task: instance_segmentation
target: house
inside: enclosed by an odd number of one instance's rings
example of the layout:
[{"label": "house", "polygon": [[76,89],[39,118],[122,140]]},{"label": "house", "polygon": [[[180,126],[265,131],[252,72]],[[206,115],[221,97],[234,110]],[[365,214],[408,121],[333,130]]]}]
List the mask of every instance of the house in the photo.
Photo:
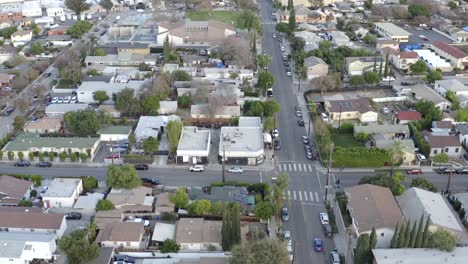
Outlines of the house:
[{"label": "house", "polygon": [[102,46],[103,49],[115,49],[116,51],[115,55],[116,54],[126,53],[135,54],[146,55],[150,55],[150,52],[149,43],[137,42],[122,42],[118,41],[120,42],[110,42],[103,45]]},{"label": "house", "polygon": [[208,200],[213,203],[220,202],[234,202],[239,203],[242,207],[246,208],[249,212],[253,212],[255,207],[255,195],[250,194],[245,187],[228,186],[216,187],[213,186],[207,189],[196,187],[191,188],[189,192],[189,196],[191,200]]},{"label": "house", "polygon": [[112,189],[108,194],[106,199],[110,201],[114,204],[115,208],[123,210],[124,213],[130,212],[135,213],[149,213],[153,212],[154,197],[152,194],[153,189],[144,186],[140,186],[133,189]]},{"label": "house", "polygon": [[46,15],[49,17],[57,17],[65,15],[65,13],[64,9],[60,4],[59,2],[49,2],[45,4]]},{"label": "house", "polygon": [[468,30],[467,32],[466,27],[463,29],[461,29],[449,23],[450,24],[443,24],[438,28],[444,32],[448,33],[451,37],[455,39],[459,42],[464,42],[468,41]]},{"label": "house", "polygon": [[[468,194],[467,192],[463,192],[461,193],[456,193],[452,195],[456,198],[457,202],[458,200],[461,204],[461,208],[462,208],[466,211],[468,208]],[[465,214],[463,218],[461,218],[462,222],[464,223],[468,222],[468,215]]]},{"label": "house", "polygon": [[124,220],[125,215],[122,209],[112,209],[114,210],[102,211],[97,211],[95,215],[95,218],[98,229],[103,229],[107,224],[111,224],[116,222],[120,222]]},{"label": "house", "polygon": [[426,131],[424,131],[421,133],[424,138],[424,140],[428,143],[431,148],[430,157],[434,156],[441,153],[446,153],[449,157],[454,158],[459,158],[462,154],[462,147],[457,136],[451,136],[453,135],[448,136],[444,135],[441,136],[437,135],[433,135]]},{"label": "house", "polygon": [[459,141],[465,149],[467,147],[468,141],[468,126],[465,124],[460,124],[462,123],[455,125],[455,130],[457,133]]},{"label": "house", "polygon": [[175,236],[176,229],[176,225],[174,224],[164,223],[160,222],[156,222],[155,225],[153,234],[151,240],[153,244],[157,244],[159,245],[163,243],[166,239],[169,239],[174,240]]},{"label": "house", "polygon": [[32,40],[33,35],[31,30],[21,30],[14,32],[11,36],[11,40],[14,47],[24,46],[24,45]]},{"label": "house", "polygon": [[[300,24],[301,23],[308,23],[309,21],[309,14],[311,11],[306,7],[302,5],[299,5],[295,6],[295,15],[296,23]],[[288,23],[289,21],[290,15],[290,11],[286,9],[287,10],[280,10],[280,22]]]},{"label": "house", "polygon": [[3,206],[0,209],[0,229],[4,232],[13,232],[11,233],[21,232],[26,234],[39,233],[43,234],[48,233],[55,234],[56,239],[62,237],[67,227],[64,214],[55,214],[44,213],[42,208],[7,207]]},{"label": "house", "polygon": [[163,192],[165,193],[161,193],[156,196],[155,209],[155,213],[158,217],[159,216],[166,212],[172,213],[175,209],[175,205],[174,203],[170,201],[171,193],[167,192]]},{"label": "house", "polygon": [[399,42],[395,40],[387,39],[377,39],[376,46],[376,50],[380,52],[380,53],[384,53],[382,51],[387,48],[391,49],[395,51],[399,51]]},{"label": "house", "polygon": [[[313,7],[312,2],[307,0],[296,0],[295,2],[294,0],[294,5],[300,5],[308,7]],[[334,3],[334,2],[338,2],[335,0],[323,0],[321,3],[322,6],[327,6]],[[288,0],[282,0],[280,1],[282,6],[287,6],[288,4]]]},{"label": "house", "polygon": [[158,110],[158,113],[164,115],[176,114],[178,106],[178,101],[161,101],[159,102],[160,106]]},{"label": "house", "polygon": [[[414,161],[416,160],[416,151],[418,150],[415,145],[413,140],[411,139],[398,139],[402,147],[402,164],[400,165],[407,166],[412,166]],[[376,148],[383,149],[390,151],[393,147],[395,143],[396,140],[394,139],[383,138],[379,136],[375,137],[374,136],[373,143],[374,143]]]},{"label": "house", "polygon": [[404,190],[402,195],[396,197],[398,204],[407,220],[418,221],[423,216],[425,218],[430,217],[429,231],[434,232],[440,228],[444,229],[448,231],[457,238],[460,238],[460,235],[466,231],[464,229],[459,222],[458,217],[453,214],[444,198],[441,194],[428,191],[419,188],[414,187]]},{"label": "house", "polygon": [[102,128],[96,133],[100,135],[100,140],[102,141],[106,141],[110,142],[114,141],[128,141],[128,138],[131,133],[132,129],[132,127],[130,126],[126,126],[120,125],[118,126],[106,126]]},{"label": "house", "polygon": [[408,71],[411,65],[416,63],[419,59],[418,53],[413,51],[406,51],[404,52],[390,52],[389,59],[390,63],[391,63],[396,67],[401,70]]},{"label": "house", "polygon": [[432,121],[431,135],[448,136],[449,136],[453,129],[453,123],[450,121]]},{"label": "house", "polygon": [[326,33],[326,35],[331,42],[336,46],[347,46],[351,44],[349,37],[344,32],[340,31],[330,31]]},{"label": "house", "polygon": [[62,117],[45,117],[43,118],[38,120],[34,122],[31,122],[24,127],[23,130],[24,132],[29,133],[45,134],[50,133],[59,133],[63,127],[63,123],[64,121]]},{"label": "house", "polygon": [[218,119],[229,119],[236,118],[240,116],[240,105],[227,105],[221,106],[214,104],[198,104],[196,105],[191,105],[191,119],[207,119],[211,118]]},{"label": "house", "polygon": [[134,54],[129,52],[122,52],[118,54],[108,54],[104,56],[87,56],[85,60],[85,64],[87,68],[101,69],[107,66],[108,67],[112,66],[115,67],[138,67],[142,62],[151,66],[155,66],[158,58],[156,54],[145,55],[137,53]]},{"label": "house", "polygon": [[435,106],[441,111],[450,109],[451,103],[444,97],[439,94],[434,90],[423,84],[415,84],[417,85],[410,86],[411,92],[411,93],[416,100],[425,100],[434,102]]},{"label": "house", "polygon": [[438,93],[444,96],[445,96],[447,91],[451,91],[455,93],[455,95],[467,95],[468,97],[468,86],[465,85],[459,81],[455,79],[447,79],[445,80],[439,80],[435,81],[434,88]]},{"label": "house", "polygon": [[58,27],[52,28],[47,31],[47,35],[49,36],[62,35],[66,35],[69,27],[67,26],[60,26]]},{"label": "house", "polygon": [[115,105],[106,105],[102,104],[98,106],[98,111],[103,111],[109,114],[114,118],[119,118],[121,116],[121,112],[117,109],[116,109]]},{"label": "house", "polygon": [[80,110],[84,110],[88,108],[90,106],[87,104],[82,103],[79,103],[75,104],[50,104],[46,106],[45,113],[47,117],[62,117],[68,112],[76,112]]},{"label": "house", "polygon": [[73,44],[73,41],[70,35],[50,35],[45,38],[46,44],[47,45],[55,47],[65,47]]},{"label": "house", "polygon": [[112,98],[112,95],[118,93],[124,89],[129,88],[134,90],[134,95],[137,96],[141,88],[143,81],[131,81],[127,83],[116,83],[94,82],[82,82],[80,86],[76,90],[77,98],[80,103],[87,103],[85,104],[94,103],[98,102],[94,100],[93,96],[96,91],[105,91],[109,98]]},{"label": "house", "polygon": [[14,77],[14,75],[11,75],[7,73],[0,73],[0,86],[10,86],[12,85],[12,81]]},{"label": "house", "polygon": [[206,251],[210,245],[216,247],[217,251],[221,249],[221,229],[222,221],[208,221],[201,218],[180,218],[178,222],[177,222],[175,239],[178,245],[180,244],[182,252],[199,251]]},{"label": "house", "polygon": [[464,247],[455,247],[454,251],[449,252],[438,250],[440,249],[422,248],[403,248],[381,249],[371,249],[374,257],[374,264],[389,264],[402,263],[400,264],[409,263],[440,264],[442,263],[447,264],[455,264],[464,263],[468,257],[468,248]]},{"label": "house", "polygon": [[432,48],[434,52],[446,60],[448,60],[453,67],[463,70],[468,68],[468,54],[467,54],[458,48],[441,41],[433,41],[431,44],[431,48]]},{"label": "house", "polygon": [[58,153],[72,151],[87,154],[90,158],[92,160],[100,142],[99,138],[89,137],[42,137],[37,134],[31,134],[26,133],[22,134],[19,134],[2,149],[6,152],[10,151],[14,153],[14,157],[18,157],[18,152],[23,152],[24,157],[28,157],[30,152],[54,152]]},{"label": "house", "polygon": [[33,189],[34,185],[32,181],[24,180],[13,177],[12,176],[2,175],[0,178],[0,206],[14,206],[18,205],[20,201],[25,199],[29,199],[31,190]]},{"label": "house", "polygon": [[346,72],[350,75],[362,75],[366,72],[370,71],[374,71],[374,66],[378,72],[384,60],[382,57],[347,57],[346,59],[345,57],[345,62]]},{"label": "house", "polygon": [[48,261],[52,261],[55,256],[55,252],[57,248],[55,234],[43,233],[32,233],[10,232],[0,232],[0,263],[34,263],[33,260],[45,260],[49,263]]},{"label": "house", "polygon": [[381,135],[389,139],[396,139],[394,138],[407,139],[410,135],[410,131],[408,125],[404,125],[400,124],[401,125],[385,124],[374,124],[370,126],[356,125],[354,127],[354,136],[360,133],[363,133],[369,135]]},{"label": "house", "polygon": [[307,31],[298,31],[294,32],[294,34],[295,36],[304,40],[305,44],[305,45],[316,44],[323,40],[318,34],[313,32]]},{"label": "house", "polygon": [[55,178],[52,182],[48,187],[47,191],[42,195],[43,199],[44,208],[72,208],[75,202],[80,194],[83,190],[83,184],[81,178]]},{"label": "house", "polygon": [[85,264],[100,264],[105,263],[107,264],[112,262],[114,258],[114,248],[112,247],[100,247],[99,250],[99,254],[95,259],[85,262],[82,263]]},{"label": "house", "polygon": [[362,123],[377,122],[378,117],[378,113],[372,107],[368,99],[353,99],[349,100],[325,101],[325,109],[332,121],[338,121],[357,119]]},{"label": "house", "polygon": [[307,80],[311,80],[317,77],[326,76],[328,73],[328,64],[327,64],[320,58],[314,56],[310,56],[312,57],[309,57],[304,60],[304,64],[307,68]]},{"label": "house", "polygon": [[145,234],[144,223],[126,222],[114,222],[105,225],[99,232],[96,238],[97,246],[104,247],[109,247],[131,249],[143,249],[147,246],[144,240],[143,242],[143,235]]},{"label": "house", "polygon": [[236,34],[236,28],[231,24],[212,20],[208,21],[195,21],[185,20],[177,23],[163,22],[158,25],[157,45],[163,45],[166,38],[172,45],[195,44],[199,43],[202,44],[218,44],[222,42],[228,37]]},{"label": "house", "polygon": [[394,40],[400,42],[408,42],[409,40],[409,36],[412,35],[412,34],[401,28],[392,23],[384,22],[380,22],[378,23],[374,23],[375,27],[375,30],[378,34],[380,36],[385,37],[383,38]]},{"label": "house", "polygon": [[208,163],[208,159],[211,142],[211,131],[208,129],[200,129],[194,126],[185,126],[182,130],[181,136],[178,144],[176,158],[176,163],[180,164],[184,163],[197,164],[203,164]]},{"label": "house", "polygon": [[363,184],[345,188],[344,191],[348,199],[347,210],[351,217],[353,226],[357,236],[364,234],[371,234],[372,228],[376,228],[377,240],[377,248],[382,248],[389,247],[392,238],[395,231],[395,226],[405,223],[405,219],[389,188],[368,184]]},{"label": "house", "polygon": [[220,138],[218,157],[219,162],[224,159],[227,164],[244,165],[257,165],[263,162],[265,157],[264,154],[264,142],[262,128],[260,127],[221,127]]},{"label": "house", "polygon": [[394,113],[393,122],[395,124],[402,124],[400,125],[411,123],[409,122],[417,121],[422,119],[422,114],[416,111],[400,111]]},{"label": "house", "polygon": [[158,138],[159,133],[163,134],[167,125],[171,121],[181,121],[180,117],[176,115],[171,115],[169,116],[141,116],[139,120],[136,128],[134,132],[136,139],[136,141],[140,143],[150,137]]},{"label": "house", "polygon": [[22,5],[22,15],[25,17],[40,17],[42,16],[42,12],[41,3],[40,1],[24,1]]}]

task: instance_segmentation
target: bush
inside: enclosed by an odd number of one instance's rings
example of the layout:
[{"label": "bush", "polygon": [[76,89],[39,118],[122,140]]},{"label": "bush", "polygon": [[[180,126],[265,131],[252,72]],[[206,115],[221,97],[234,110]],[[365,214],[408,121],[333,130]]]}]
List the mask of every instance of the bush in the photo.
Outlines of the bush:
[{"label": "bush", "polygon": [[248,187],[250,184],[246,182],[232,181],[226,181],[225,183],[219,182],[214,182],[210,185],[213,187],[233,186],[238,187]]},{"label": "bush", "polygon": [[99,200],[96,206],[96,210],[99,211],[106,211],[115,209],[115,207],[111,201],[102,199],[100,200]]},{"label": "bush", "polygon": [[70,153],[69,157],[72,162],[76,162],[77,160],[77,155],[74,153]]},{"label": "bush", "polygon": [[38,155],[38,159],[41,161],[45,160],[44,159],[44,154],[41,152],[39,152]]},{"label": "bush", "polygon": [[61,162],[65,161],[68,156],[69,155],[65,152],[63,152],[59,154],[59,157],[60,161],[63,161]]},{"label": "bush", "polygon": [[350,123],[345,123],[340,126],[339,131],[340,133],[351,134],[354,132],[354,125]]},{"label": "bush", "polygon": [[336,220],[333,209],[332,209],[330,204],[328,203],[325,204],[325,205],[327,212],[327,213],[329,217],[329,222],[332,228],[332,232],[335,234],[339,232],[338,231],[336,224]]},{"label": "bush", "polygon": [[409,125],[410,133],[414,141],[417,148],[427,157],[429,157],[430,151],[431,150],[430,147],[424,139],[420,133],[418,129],[413,123],[409,123]]},{"label": "bush", "polygon": [[98,183],[97,179],[93,176],[85,176],[81,177],[83,184],[83,188],[85,192],[93,189],[98,187]]},{"label": "bush", "polygon": [[161,216],[161,220],[166,221],[172,221],[170,222],[176,221],[178,217],[177,216],[175,213],[171,212],[163,212]]},{"label": "bush", "polygon": [[23,160],[24,156],[24,153],[22,152],[18,152],[18,158],[21,160]]},{"label": "bush", "polygon": [[23,207],[32,207],[32,202],[28,200],[21,200],[18,205],[18,206]]},{"label": "bush", "polygon": [[215,246],[211,244],[210,243],[207,247],[208,251],[212,251],[210,252],[215,251],[217,250],[216,246]]},{"label": "bush", "polygon": [[43,176],[35,174],[13,174],[9,173],[8,175],[16,178],[25,180],[29,180],[33,182],[35,187],[37,187],[41,186],[41,184]]},{"label": "bush", "polygon": [[48,156],[50,162],[54,161],[55,157],[56,157],[56,153],[52,152],[50,152],[49,151]]},{"label": "bush", "polygon": [[35,190],[31,190],[30,195],[30,197],[36,197],[37,195],[37,191]]},{"label": "bush", "polygon": [[10,161],[14,159],[14,153],[12,151],[8,151],[7,156],[8,154],[8,158]]},{"label": "bush", "polygon": [[88,159],[88,155],[85,153],[79,153],[79,158],[80,158],[82,162],[84,162]]}]

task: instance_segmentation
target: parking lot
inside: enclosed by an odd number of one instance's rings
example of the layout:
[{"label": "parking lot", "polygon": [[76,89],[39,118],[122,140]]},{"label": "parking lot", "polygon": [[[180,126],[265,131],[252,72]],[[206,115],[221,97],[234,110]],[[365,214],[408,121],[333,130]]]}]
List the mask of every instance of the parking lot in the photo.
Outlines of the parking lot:
[{"label": "parking lot", "polygon": [[409,43],[420,44],[429,44],[430,42],[424,40],[420,37],[418,37],[422,35],[424,36],[431,41],[440,41],[448,43],[453,43],[453,40],[433,30],[420,28],[416,27],[417,28],[411,27],[404,27],[404,29],[412,34],[409,38]]}]

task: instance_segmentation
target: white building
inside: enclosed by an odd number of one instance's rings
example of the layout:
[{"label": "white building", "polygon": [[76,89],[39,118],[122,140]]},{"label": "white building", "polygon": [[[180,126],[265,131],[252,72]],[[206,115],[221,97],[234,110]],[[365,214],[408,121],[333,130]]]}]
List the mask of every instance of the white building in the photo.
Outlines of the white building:
[{"label": "white building", "polygon": [[265,157],[264,154],[264,139],[262,129],[261,127],[222,127],[221,130],[219,147],[218,158],[221,162],[225,156],[226,163],[238,165],[257,165],[263,162]]},{"label": "white building", "polygon": [[100,140],[103,141],[120,141],[124,140],[128,141],[128,138],[131,133],[133,127],[129,126],[125,126],[119,125],[121,126],[106,126],[101,129],[97,132],[100,136]]},{"label": "white building", "polygon": [[379,35],[388,39],[397,40],[395,41],[402,42],[408,42],[409,40],[409,36],[412,35],[412,34],[405,30],[399,27],[392,23],[384,22],[378,22],[380,23],[375,23],[375,30],[378,34]]},{"label": "white building", "polygon": [[46,192],[43,196],[44,208],[72,208],[79,195],[83,190],[83,186],[81,178],[55,178],[49,186]]},{"label": "white building", "polygon": [[38,17],[42,16],[42,10],[41,6],[40,1],[24,1],[22,5],[22,15],[25,17]]},{"label": "white building", "polygon": [[94,103],[96,102],[93,98],[94,93],[97,91],[105,91],[109,98],[112,98],[112,95],[117,93],[125,89],[125,88],[129,88],[134,90],[134,95],[137,96],[141,88],[143,81],[133,81],[126,83],[117,83],[95,82],[84,82],[80,85],[76,91],[77,93],[77,98],[79,102],[84,103]]},{"label": "white building", "polygon": [[459,81],[455,79],[447,79],[445,80],[441,80],[435,81],[434,88],[438,93],[444,96],[445,96],[446,92],[448,91],[452,91],[457,95],[468,95],[468,86],[466,86],[462,83]]},{"label": "white building", "polygon": [[65,16],[65,12],[63,7],[61,6],[60,6],[59,2],[52,2],[45,5],[46,15],[50,17],[54,17]]},{"label": "white building", "polygon": [[90,106],[87,104],[51,104],[46,107],[45,113],[47,117],[63,117],[65,113],[70,112],[77,112],[77,111],[86,109]]},{"label": "white building", "polygon": [[456,247],[453,251],[449,252],[443,251],[437,249],[421,248],[406,248],[384,249],[371,249],[374,257],[374,264],[393,264],[397,263],[404,264],[408,263],[415,264],[413,263],[436,264],[456,264],[465,263],[468,258],[468,247]]},{"label": "white building", "polygon": [[157,138],[160,133],[164,133],[166,127],[169,122],[174,120],[176,121],[180,121],[180,117],[175,115],[168,116],[141,116],[139,120],[136,128],[134,132],[137,142],[141,142],[151,137]]},{"label": "white building", "polygon": [[209,129],[200,129],[194,126],[187,126],[183,128],[177,150],[177,163],[203,164],[208,162],[209,151],[211,144],[211,133]]},{"label": "white building", "polygon": [[17,47],[22,46],[31,41],[33,37],[33,34],[31,30],[21,30],[14,32],[11,36],[11,41],[14,47]]},{"label": "white building", "polygon": [[55,234],[37,233],[24,233],[4,232],[0,232],[0,263],[19,264],[29,263],[34,259],[38,259],[51,260],[57,247]]}]

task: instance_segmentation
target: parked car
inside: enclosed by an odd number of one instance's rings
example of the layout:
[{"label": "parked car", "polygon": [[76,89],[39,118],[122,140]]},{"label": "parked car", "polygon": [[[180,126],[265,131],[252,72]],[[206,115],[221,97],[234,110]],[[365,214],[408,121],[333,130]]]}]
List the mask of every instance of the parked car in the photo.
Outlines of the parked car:
[{"label": "parked car", "polygon": [[382,110],[383,113],[385,114],[389,114],[390,112],[390,111],[387,107],[383,107]]},{"label": "parked car", "polygon": [[280,49],[281,51],[285,51],[285,46],[284,45],[280,45]]},{"label": "parked car", "polygon": [[299,126],[304,126],[305,124],[303,120],[301,119],[300,118],[297,122]]},{"label": "parked car", "polygon": [[332,228],[330,224],[324,224],[323,227],[323,229],[325,236],[330,238],[331,236],[332,238]]},{"label": "parked car", "polygon": [[302,113],[299,109],[297,112],[296,110],[296,116],[298,117],[302,117]]},{"label": "parked car", "polygon": [[74,104],[78,102],[77,100],[77,96],[72,96],[70,102],[70,103]]},{"label": "parked car", "polygon": [[418,160],[421,161],[427,161],[426,157],[425,156],[425,155],[419,153],[417,154],[416,155]]},{"label": "parked car", "polygon": [[204,166],[202,165],[193,165],[195,166],[191,166],[189,169],[190,172],[203,172],[204,170]]},{"label": "parked car", "polygon": [[112,154],[108,156],[106,156],[106,159],[119,159],[120,157],[120,155],[118,154]]},{"label": "parked car", "polygon": [[49,78],[52,74],[53,73],[47,72],[44,74],[45,78]]},{"label": "parked car", "polygon": [[306,136],[302,136],[302,140],[303,144],[308,145],[309,143],[309,138]]},{"label": "parked car", "polygon": [[228,172],[231,173],[243,173],[243,170],[239,167],[230,167],[232,168],[228,169]]},{"label": "parked car", "polygon": [[314,250],[317,252],[322,252],[323,250],[323,244],[322,239],[318,238],[315,238],[314,241]]},{"label": "parked car", "polygon": [[286,59],[286,61],[284,61],[284,65],[285,67],[289,67],[289,63]]},{"label": "parked car", "polygon": [[322,225],[329,224],[329,218],[327,213],[321,213],[319,214],[320,218],[320,221]]},{"label": "parked car", "polygon": [[287,76],[292,76],[292,74],[290,70],[289,70],[286,72]]},{"label": "parked car", "polygon": [[341,263],[340,260],[339,254],[335,251],[331,251],[330,254],[330,264],[339,264]]},{"label": "parked car", "polygon": [[50,162],[44,161],[42,161],[38,163],[37,162],[36,167],[51,167],[52,165],[52,163]]},{"label": "parked car", "polygon": [[274,142],[274,149],[276,150],[280,150],[281,149],[280,140],[279,139],[275,139]]},{"label": "parked car", "polygon": [[271,134],[273,138],[278,138],[279,137],[279,133],[278,129],[273,129],[271,133]]},{"label": "parked car", "polygon": [[68,220],[80,220],[82,218],[82,214],[78,212],[71,212],[67,214],[66,213],[65,218]]},{"label": "parked car", "polygon": [[26,160],[20,160],[22,161],[15,162],[14,165],[16,167],[28,167],[30,166],[30,162]]},{"label": "parked car", "polygon": [[458,174],[463,174],[468,173],[468,167],[459,167],[461,168],[457,168],[456,171]]},{"label": "parked car", "polygon": [[313,159],[313,155],[312,152],[306,152],[306,157],[308,160],[312,160]]},{"label": "parked car", "polygon": [[273,38],[276,38],[276,34],[274,32],[272,35]]},{"label": "parked car", "polygon": [[131,263],[131,264],[135,263],[135,258],[131,256],[121,254],[117,254],[115,255],[114,256],[114,261],[122,261],[127,263]]},{"label": "parked car", "polygon": [[283,236],[283,240],[286,241],[291,241],[291,235],[290,231],[284,231]]},{"label": "parked car", "polygon": [[282,221],[286,221],[285,222],[289,220],[289,215],[288,208],[284,207],[281,210],[281,217]]},{"label": "parked car", "polygon": [[149,168],[149,166],[145,164],[138,164],[134,165],[134,168],[137,170],[148,170]]},{"label": "parked car", "polygon": [[407,174],[412,175],[423,174],[423,171],[420,169],[411,169],[413,170],[409,170],[408,169]]},{"label": "parked car", "polygon": [[468,161],[468,153],[464,153],[466,154],[463,154],[464,159]]},{"label": "parked car", "polygon": [[437,167],[439,168],[435,168],[435,171],[438,173],[452,173],[456,172],[455,168],[449,167]]},{"label": "parked car", "polygon": [[301,107],[299,106],[295,106],[295,111],[298,112],[296,111],[301,111]]},{"label": "parked car", "polygon": [[147,184],[154,185],[158,185],[160,184],[159,180],[151,178],[141,178],[141,180],[145,185],[145,183]]},{"label": "parked car", "polygon": [[41,195],[46,193],[48,189],[48,186],[43,186],[41,189],[40,193]]},{"label": "parked car", "polygon": [[7,108],[4,112],[4,116],[8,116],[13,112],[15,111],[15,107],[11,107]]},{"label": "parked car", "polygon": [[325,122],[329,122],[328,115],[327,117],[326,113],[320,113],[320,115],[323,121]]},{"label": "parked car", "polygon": [[58,103],[58,97],[53,97],[51,101],[51,103],[55,104]]}]

